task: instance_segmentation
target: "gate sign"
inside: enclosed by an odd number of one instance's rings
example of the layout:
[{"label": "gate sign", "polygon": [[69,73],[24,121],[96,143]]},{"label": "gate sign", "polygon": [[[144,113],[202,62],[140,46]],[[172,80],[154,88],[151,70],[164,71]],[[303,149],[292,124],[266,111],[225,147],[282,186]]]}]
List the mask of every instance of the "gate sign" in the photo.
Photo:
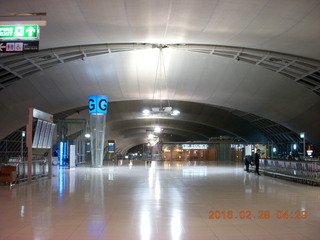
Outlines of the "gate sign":
[{"label": "gate sign", "polygon": [[38,25],[1,25],[0,28],[0,39],[5,40],[39,40],[39,30],[40,30]]},{"label": "gate sign", "polygon": [[92,114],[106,114],[107,112],[108,102],[108,98],[107,96],[97,95],[92,95],[88,97],[88,103],[89,113]]}]

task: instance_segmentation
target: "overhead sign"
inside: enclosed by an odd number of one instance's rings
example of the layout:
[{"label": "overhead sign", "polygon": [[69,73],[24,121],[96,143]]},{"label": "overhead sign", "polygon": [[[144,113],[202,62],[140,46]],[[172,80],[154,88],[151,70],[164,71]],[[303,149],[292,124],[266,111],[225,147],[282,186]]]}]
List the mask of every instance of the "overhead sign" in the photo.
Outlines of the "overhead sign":
[{"label": "overhead sign", "polygon": [[92,114],[106,114],[107,112],[108,102],[108,98],[107,96],[97,95],[92,95],[88,97],[88,101],[89,113]]},{"label": "overhead sign", "polygon": [[0,27],[0,39],[3,40],[39,40],[40,33],[38,25],[3,25],[1,26]]},{"label": "overhead sign", "polygon": [[186,150],[197,149],[208,149],[208,144],[182,144],[182,149]]},{"label": "overhead sign", "polygon": [[5,53],[22,52],[32,52],[39,51],[39,41],[0,41],[0,53]]},{"label": "overhead sign", "polygon": [[34,108],[32,108],[33,119],[34,118],[36,118],[44,120],[53,122],[53,115],[42,111]]}]

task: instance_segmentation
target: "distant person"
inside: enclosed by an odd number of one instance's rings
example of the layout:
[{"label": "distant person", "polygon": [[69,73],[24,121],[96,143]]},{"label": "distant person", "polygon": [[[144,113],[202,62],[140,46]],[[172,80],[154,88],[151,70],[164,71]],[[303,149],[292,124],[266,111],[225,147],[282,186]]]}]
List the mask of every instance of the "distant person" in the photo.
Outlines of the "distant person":
[{"label": "distant person", "polygon": [[252,164],[252,156],[250,155],[246,155],[245,158],[245,164],[246,168],[245,171],[249,172],[249,165]]},{"label": "distant person", "polygon": [[255,165],[256,167],[255,171],[258,175],[262,175],[259,173],[259,167],[260,153],[260,149],[257,149],[257,150],[254,156]]}]

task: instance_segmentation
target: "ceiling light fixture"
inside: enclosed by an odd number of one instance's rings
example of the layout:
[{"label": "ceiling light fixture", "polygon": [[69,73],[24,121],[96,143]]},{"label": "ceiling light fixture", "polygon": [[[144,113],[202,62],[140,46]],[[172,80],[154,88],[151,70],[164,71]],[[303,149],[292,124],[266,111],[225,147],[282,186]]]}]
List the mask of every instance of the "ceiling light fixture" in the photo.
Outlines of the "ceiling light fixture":
[{"label": "ceiling light fixture", "polygon": [[[168,88],[166,80],[166,76],[164,60],[163,52],[162,50],[168,46],[164,45],[154,45],[155,48],[159,48],[159,53],[155,79],[153,95],[153,106],[149,108],[145,108],[142,112],[143,117],[144,116],[151,117],[157,117],[172,116],[176,116],[180,114],[180,110],[174,109],[170,106],[170,102],[168,98]],[[163,107],[163,88],[165,88],[166,95],[167,99],[167,105]],[[155,104],[154,104],[156,98],[159,99],[159,105]],[[158,93],[158,96],[156,96],[156,93]]]},{"label": "ceiling light fixture", "polygon": [[159,133],[164,129],[162,129],[158,126],[157,125],[154,129],[154,133]]},{"label": "ceiling light fixture", "polygon": [[148,135],[148,139],[152,139],[156,136],[154,134],[150,133]]},{"label": "ceiling light fixture", "polygon": [[[160,136],[163,129],[159,125],[159,119],[162,118],[172,116],[176,116],[180,114],[180,111],[176,109],[173,109],[170,105],[167,82],[166,81],[166,74],[164,60],[163,52],[163,48],[168,47],[164,45],[154,45],[153,48],[159,48],[158,62],[157,62],[153,94],[151,106],[142,110],[142,115],[147,118],[154,119],[151,123],[154,127],[153,133],[149,131],[148,137],[146,140],[149,146],[154,147],[160,140]],[[167,102],[167,104],[163,105],[164,102]],[[163,97],[164,93],[166,95]],[[167,100],[162,99],[166,98]]]},{"label": "ceiling light fixture", "polygon": [[150,115],[150,110],[148,109],[144,109],[142,112],[142,114],[146,116]]},{"label": "ceiling light fixture", "polygon": [[171,114],[172,116],[176,116],[180,114],[180,111],[178,110],[173,110]]}]

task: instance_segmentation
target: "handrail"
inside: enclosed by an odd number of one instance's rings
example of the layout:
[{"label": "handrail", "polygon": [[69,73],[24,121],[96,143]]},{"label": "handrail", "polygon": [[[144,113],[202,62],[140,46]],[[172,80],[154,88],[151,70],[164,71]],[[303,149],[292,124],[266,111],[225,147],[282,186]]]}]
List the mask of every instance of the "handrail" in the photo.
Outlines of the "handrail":
[{"label": "handrail", "polygon": [[260,159],[260,165],[261,171],[267,174],[277,177],[287,178],[296,181],[308,184],[315,185],[320,185],[320,162],[316,161],[306,161],[286,160],[264,159]]}]

